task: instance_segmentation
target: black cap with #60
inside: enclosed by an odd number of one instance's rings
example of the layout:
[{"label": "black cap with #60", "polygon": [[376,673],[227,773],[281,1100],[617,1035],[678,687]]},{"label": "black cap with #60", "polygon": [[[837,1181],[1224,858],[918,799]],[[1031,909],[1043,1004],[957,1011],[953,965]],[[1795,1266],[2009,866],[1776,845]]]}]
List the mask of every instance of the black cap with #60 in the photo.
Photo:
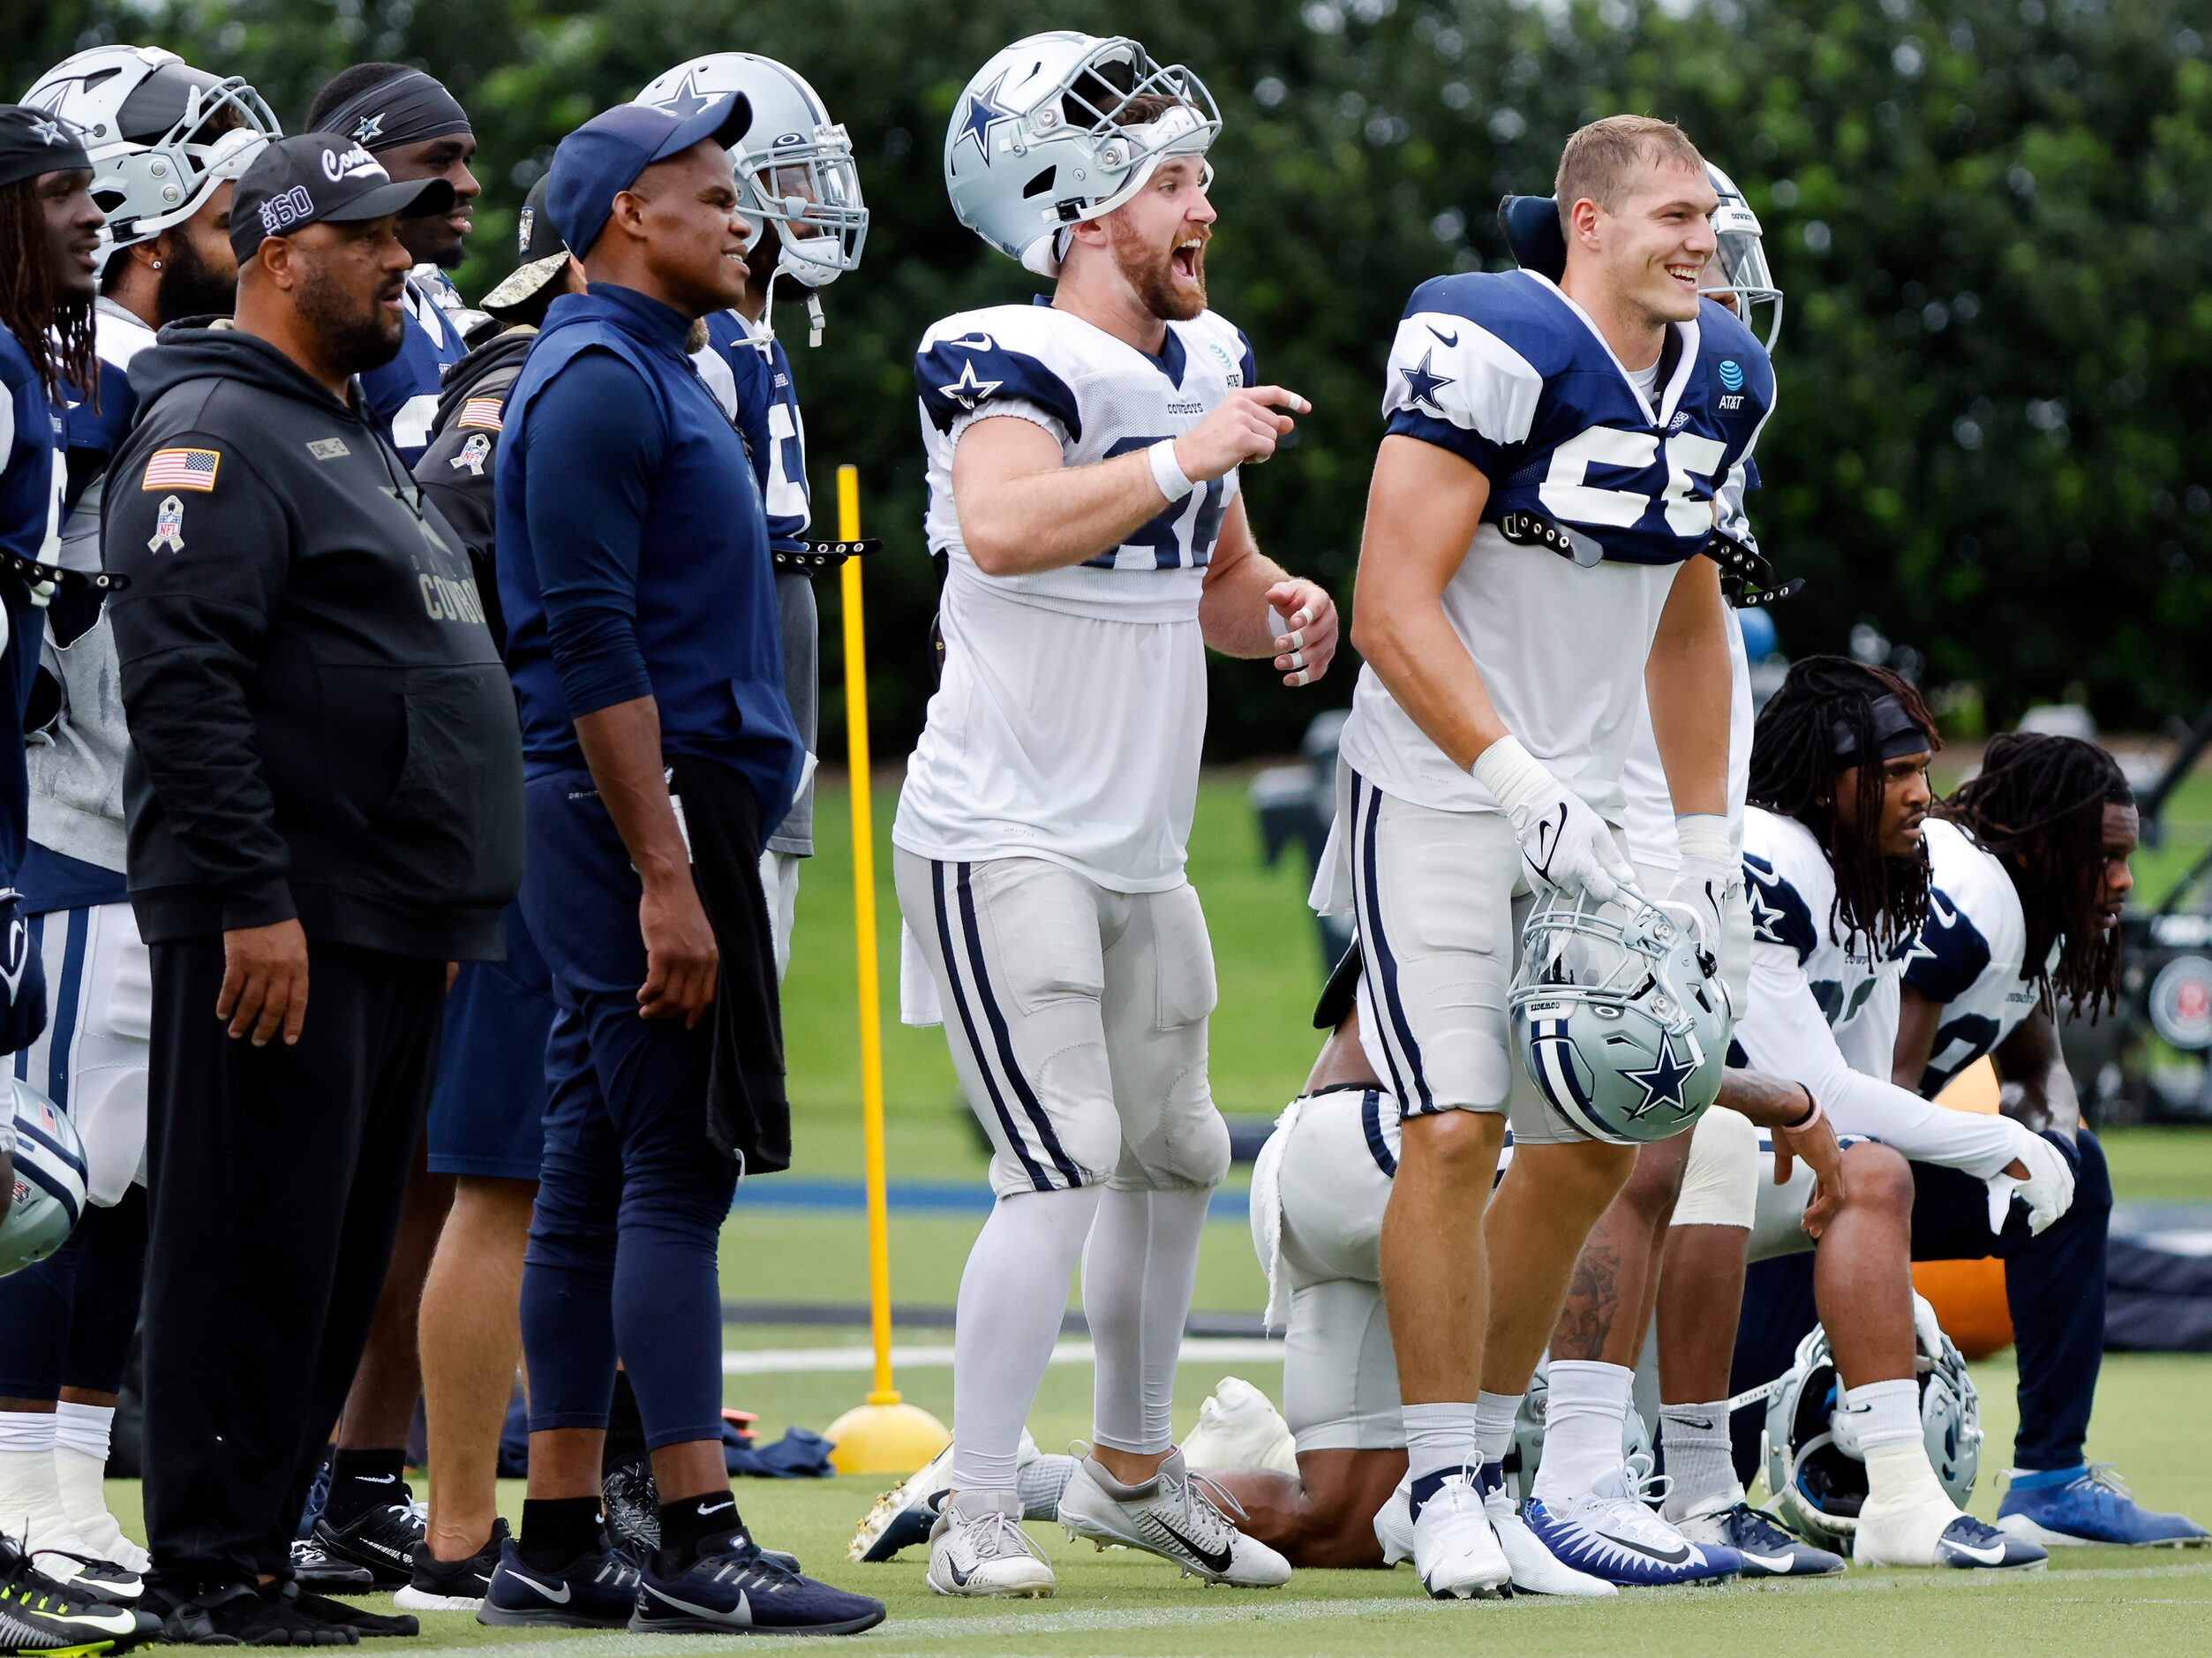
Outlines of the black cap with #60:
[{"label": "black cap with #60", "polygon": [[232,206],[230,236],[234,252],[242,265],[251,260],[265,237],[285,235],[317,222],[359,222],[395,215],[410,218],[447,212],[456,198],[452,185],[440,177],[395,182],[369,152],[350,138],[329,132],[310,132],[271,142],[237,183]]}]

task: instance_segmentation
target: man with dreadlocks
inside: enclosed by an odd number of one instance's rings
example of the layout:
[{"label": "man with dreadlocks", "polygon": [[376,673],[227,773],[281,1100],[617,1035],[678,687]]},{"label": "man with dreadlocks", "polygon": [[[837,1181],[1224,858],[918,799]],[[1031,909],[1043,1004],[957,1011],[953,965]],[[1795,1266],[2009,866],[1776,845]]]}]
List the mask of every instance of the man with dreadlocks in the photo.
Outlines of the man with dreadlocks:
[{"label": "man with dreadlocks", "polygon": [[2075,1171],[2075,1202],[2054,1225],[2033,1234],[2017,1213],[1995,1228],[1969,1178],[1952,1169],[1917,1168],[1911,1234],[1915,1255],[1922,1259],[2003,1257],[2019,1361],[2019,1429],[1999,1528],[2044,1545],[2205,1543],[2208,1533],[2184,1517],[2143,1510],[2103,1466],[2087,1466],[2082,1454],[2102,1358],[2110,1184],[2101,1147],[2084,1125],[2060,1046],[2057,1021],[2061,1003],[2092,1017],[2118,999],[2119,913],[2133,883],[2127,864],[2140,833],[2133,794],[2114,759],[2096,744],[2064,736],[2015,733],[1993,741],[1979,773],[1937,807],[1925,832],[1930,878],[1927,916],[1905,959],[1894,1051],[1894,1081],[1930,1097],[1986,1053],[2004,1082],[2003,1109],[2059,1149]]},{"label": "man with dreadlocks", "polygon": [[[93,387],[96,375],[93,320],[102,214],[92,199],[90,158],[72,127],[36,108],[0,105],[0,720],[19,733],[38,667],[48,584],[26,581],[25,561],[56,564],[64,474],[64,389]],[[46,987],[38,953],[31,948],[16,881],[26,849],[28,774],[21,744],[7,743],[0,764],[0,1053],[15,1053],[37,1038],[46,1023]]]},{"label": "man with dreadlocks", "polygon": [[[1929,901],[1922,825],[1930,800],[1924,773],[1937,737],[1919,695],[1896,675],[1828,655],[1801,659],[1757,720],[1751,754],[1743,860],[1754,928],[1749,995],[1729,1059],[1794,1081],[1825,1109],[1839,1134],[1867,1136],[1845,1154],[1852,1213],[1830,1223],[1817,1243],[1814,1292],[1844,1383],[1836,1432],[1864,1461],[1868,1490],[1852,1542],[1856,1563],[2028,1570],[2044,1564],[2045,1550],[1964,1515],[1936,1475],[1923,1443],[1909,1267],[1914,1170],[1925,1165],[1967,1182],[2003,1218],[2018,1195],[2023,1230],[2042,1232],[2073,1200],[2072,1169],[2058,1149],[2013,1119],[1945,1111],[1887,1080],[1889,1021],[1882,1011]],[[1678,1398],[1724,1398],[1747,1245],[1763,1240],[1760,1254],[1816,1247],[1782,1210],[1804,1201],[1795,1187],[1760,1181],[1754,1161],[1740,1175],[1760,1185],[1754,1228],[1705,1226],[1688,1230],[1722,1235],[1726,1251],[1684,1272],[1671,1246],[1661,1291],[1663,1321],[1710,1336],[1723,1368],[1719,1377]],[[1733,1473],[1720,1456],[1685,1468],[1686,1502],[1724,1494]]]}]

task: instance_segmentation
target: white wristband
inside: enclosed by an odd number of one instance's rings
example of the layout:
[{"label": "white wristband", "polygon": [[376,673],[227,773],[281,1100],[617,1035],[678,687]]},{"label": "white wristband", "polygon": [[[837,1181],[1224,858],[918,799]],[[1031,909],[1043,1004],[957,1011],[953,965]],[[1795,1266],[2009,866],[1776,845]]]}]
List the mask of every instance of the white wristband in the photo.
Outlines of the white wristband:
[{"label": "white wristband", "polygon": [[1698,861],[1726,865],[1733,862],[1727,818],[1719,814],[1696,813],[1680,815],[1674,819],[1681,856],[1686,861]]},{"label": "white wristband", "polygon": [[1470,769],[1472,775],[1508,811],[1555,783],[1549,771],[1531,756],[1515,736],[1505,735],[1478,756]]},{"label": "white wristband", "polygon": [[1189,495],[1196,485],[1184,473],[1177,458],[1175,442],[1173,439],[1163,439],[1148,447],[1147,454],[1153,476],[1156,485],[1170,503]]}]

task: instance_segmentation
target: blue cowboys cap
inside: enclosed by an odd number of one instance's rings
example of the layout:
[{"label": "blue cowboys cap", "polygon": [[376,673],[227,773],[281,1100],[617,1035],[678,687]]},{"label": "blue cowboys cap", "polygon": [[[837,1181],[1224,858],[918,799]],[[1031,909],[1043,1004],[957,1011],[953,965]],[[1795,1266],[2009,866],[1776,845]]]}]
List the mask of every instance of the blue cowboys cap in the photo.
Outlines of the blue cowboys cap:
[{"label": "blue cowboys cap", "polygon": [[52,172],[90,169],[91,162],[79,131],[72,124],[41,109],[19,105],[0,104],[0,188]]},{"label": "blue cowboys cap", "polygon": [[603,112],[566,137],[556,150],[548,177],[547,204],[551,217],[570,251],[581,258],[587,254],[611,215],[613,197],[631,185],[647,167],[676,155],[706,139],[725,149],[743,136],[751,121],[749,102],[742,94],[732,94],[685,117],[652,105],[622,104]]},{"label": "blue cowboys cap", "polygon": [[264,238],[288,234],[316,222],[358,222],[395,215],[410,218],[448,212],[456,198],[451,184],[441,177],[394,182],[381,164],[353,139],[335,132],[309,132],[271,141],[235,186],[229,235],[234,252],[242,267],[252,258]]}]

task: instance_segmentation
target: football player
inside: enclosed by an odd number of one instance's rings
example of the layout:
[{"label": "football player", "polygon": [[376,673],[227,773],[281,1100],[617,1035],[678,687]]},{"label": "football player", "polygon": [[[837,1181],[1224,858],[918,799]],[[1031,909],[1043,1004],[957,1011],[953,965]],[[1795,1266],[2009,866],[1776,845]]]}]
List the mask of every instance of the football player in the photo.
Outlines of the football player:
[{"label": "football player", "polygon": [[788,965],[800,861],[812,855],[813,765],[817,750],[819,623],[812,578],[818,563],[807,553],[810,509],[803,425],[789,358],[771,324],[778,287],[804,292],[816,345],[820,343],[821,289],[858,266],[869,222],[847,136],[806,80],[787,65],[752,54],[719,52],[678,65],[648,85],[636,101],[682,111],[726,92],[742,92],[751,103],[752,124],[731,152],[745,216],[754,228],[743,305],[706,318],[707,343],[693,358],[711,389],[744,433],[762,492],[773,554],[786,694],[810,758],[799,798],[766,842],[762,865],[779,978]]},{"label": "football player", "polygon": [[474,202],[482,189],[471,169],[478,145],[467,113],[440,82],[423,71],[390,63],[367,63],[343,69],[316,94],[303,130],[339,132],[367,149],[395,180],[444,177],[454,187],[457,201],[449,214],[408,222],[403,239],[418,263],[409,274],[403,301],[409,322],[399,353],[388,363],[361,376],[364,394],[409,467],[418,462],[433,426],[444,370],[466,354],[465,337],[482,319],[466,309],[445,272],[462,264]]},{"label": "football player", "polygon": [[944,154],[950,193],[959,220],[1054,286],[1050,300],[959,313],[928,330],[915,360],[929,479],[929,544],[950,563],[942,597],[943,676],[908,770],[892,833],[909,961],[909,1021],[942,1021],[966,1096],[992,1139],[994,1206],[964,1270],[955,1341],[954,1488],[931,1541],[929,1583],[944,1594],[1039,1594],[1054,1587],[1050,1564],[1020,1530],[1017,1466],[1022,1421],[1049,1361],[1079,1254],[1097,1358],[1095,1441],[1057,1504],[1072,1533],[1152,1552],[1211,1581],[1274,1586],[1290,1572],[1281,1556],[1238,1532],[1174,1451],[1171,1386],[1209,1194],[1228,1170],[1228,1134],[1207,1086],[1206,1032],[1216,986],[1202,910],[1184,870],[1203,731],[1207,650],[1267,659],[1291,686],[1320,678],[1335,652],[1337,619],[1328,594],[1259,553],[1238,492],[1240,467],[1268,459],[1305,401],[1260,380],[1245,335],[1207,307],[1205,251],[1215,219],[1205,154],[1220,126],[1211,95],[1188,69],[1157,66],[1136,41],[1061,32],[1029,37],[989,59],[958,98]]},{"label": "football player", "polygon": [[[10,1331],[0,1375],[0,1512],[27,1517],[30,1547],[96,1557],[142,1573],[148,1558],[107,1511],[103,1481],[117,1398],[136,1326],[146,1259],[145,1190],[150,964],[124,886],[124,769],[127,748],[114,642],[100,591],[74,583],[53,597],[31,720],[29,844],[18,882],[60,1018],[15,1064],[70,1115],[87,1151],[90,1209],[66,1247],[0,1285],[0,1320]],[[116,44],[80,51],[43,74],[26,99],[88,139],[94,198],[107,212],[93,322],[99,386],[70,389],[61,564],[97,573],[104,469],[133,420],[129,364],[165,324],[231,312],[237,274],[228,223],[234,182],[278,129],[267,105],[248,84],[195,69],[164,49]]]},{"label": "football player", "polygon": [[[403,221],[402,239],[414,260],[402,296],[407,320],[396,356],[360,377],[363,395],[410,469],[420,460],[436,416],[444,370],[465,356],[465,336],[479,319],[466,310],[443,270],[460,264],[480,185],[470,170],[477,146],[468,115],[441,83],[421,70],[372,62],[342,70],[315,95],[304,130],[337,132],[367,149],[395,182],[439,177],[452,185],[455,200],[448,213]],[[453,1190],[453,1176],[431,1172],[425,1160],[411,1177],[384,1297],[340,1423],[323,1510],[296,1552],[295,1568],[315,1580],[332,1581],[349,1569],[366,1569],[378,1587],[395,1589],[408,1584],[425,1523],[403,1479],[405,1439],[422,1384],[417,1312]]]},{"label": "football player", "polygon": [[2058,1149],[2074,1167],[2075,1201],[2058,1223],[2033,1234],[2015,1210],[1997,1227],[1969,1175],[1917,1166],[1911,1240],[1916,1259],[2003,1257],[2019,1367],[2019,1431],[1998,1527],[2042,1545],[2205,1543],[2208,1532],[2185,1517],[2143,1510],[2106,1466],[2083,1460],[2103,1343],[2106,1238],[2112,1199],[2102,1148],[2084,1124],[2058,1039],[2059,1006],[2090,1014],[2116,1003],[2119,986],[2118,919],[2133,882],[2128,863],[2140,838],[2134,796],[2114,759],[2094,743],[2059,735],[2008,734],[1990,742],[1979,772],[1934,809],[1923,832],[1930,873],[1926,916],[1904,961],[1892,1080],[1931,1098],[1964,1068],[1989,1054],[2004,1083],[2005,1110]]},{"label": "football player", "polygon": [[[1493,1595],[1512,1577],[1492,1522],[1509,1508],[1501,1466],[1520,1399],[1554,1325],[1584,1237],[1629,1174],[1633,1150],[1590,1138],[1546,1110],[1513,1051],[1506,1010],[1521,918],[1516,895],[1545,889],[1609,901],[1635,882],[1618,836],[1621,772],[1646,690],[1674,811],[1721,832],[1718,851],[1699,845],[1667,895],[1693,907],[1706,949],[1720,948],[1728,721],[1727,620],[1716,565],[1705,556],[1718,493],[1749,450],[1773,392],[1765,351],[1734,317],[1699,298],[1717,200],[1701,155],[1672,124],[1620,116],[1583,128],[1565,146],[1555,192],[1567,251],[1560,283],[1529,271],[1443,276],[1416,290],[1394,343],[1362,556],[1354,637],[1366,659],[1340,750],[1337,856],[1316,886],[1322,908],[1355,908],[1366,957],[1361,1021],[1406,1110],[1401,1165],[1383,1232],[1381,1265],[1402,1384],[1419,1576],[1435,1596]],[[1732,1553],[1684,1545],[1674,1556],[1680,1579],[1732,1572]],[[1517,1152],[1486,1227],[1486,1200],[1509,1111]],[[1624,1495],[1614,1521],[1638,1524]]]},{"label": "football player", "polygon": [[[1869,1492],[1852,1538],[1855,1563],[2006,1570],[2041,1568],[2045,1550],[1962,1513],[1930,1465],[1922,1436],[1910,1276],[1915,1164],[1937,1165],[1972,1179],[1976,1202],[2040,1233],[2073,1202],[2073,1174],[2062,1152],[2018,1122],[1941,1109],[1888,1081],[1894,1025],[1880,1014],[1928,901],[1921,828],[1930,801],[1925,772],[1937,738],[1918,694],[1893,674],[1830,656],[1800,659],[1757,720],[1752,751],[1744,861],[1754,925],[1750,994],[1731,1057],[1797,1083],[1825,1109],[1840,1134],[1871,1136],[1845,1151],[1852,1210],[1812,1240],[1798,1225],[1795,1182],[1762,1180],[1758,1148],[1709,1134],[1692,1143],[1690,1184],[1727,1180],[1748,1200],[1740,1226],[1717,1214],[1670,1232],[1659,1294],[1670,1519],[1742,1498],[1727,1454],[1727,1368],[1740,1309],[1745,1245],[1755,1257],[1815,1247],[1816,1295],[1845,1386],[1835,1417],[1839,1440],[1864,1461]],[[1726,1162],[1734,1174],[1700,1172],[1702,1161]]]}]

